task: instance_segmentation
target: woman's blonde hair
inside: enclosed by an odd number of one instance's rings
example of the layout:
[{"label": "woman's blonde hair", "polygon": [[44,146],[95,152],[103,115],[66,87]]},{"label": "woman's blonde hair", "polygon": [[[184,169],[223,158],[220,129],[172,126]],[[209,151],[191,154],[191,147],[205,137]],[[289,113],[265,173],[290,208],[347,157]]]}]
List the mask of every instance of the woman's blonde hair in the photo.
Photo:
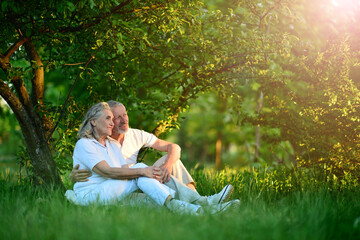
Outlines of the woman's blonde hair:
[{"label": "woman's blonde hair", "polygon": [[109,106],[106,102],[101,102],[94,105],[88,110],[82,123],[79,130],[78,135],[79,138],[93,138],[97,139],[98,137],[95,132],[91,123],[91,120],[95,120],[99,118],[103,113],[104,110],[111,110]]}]

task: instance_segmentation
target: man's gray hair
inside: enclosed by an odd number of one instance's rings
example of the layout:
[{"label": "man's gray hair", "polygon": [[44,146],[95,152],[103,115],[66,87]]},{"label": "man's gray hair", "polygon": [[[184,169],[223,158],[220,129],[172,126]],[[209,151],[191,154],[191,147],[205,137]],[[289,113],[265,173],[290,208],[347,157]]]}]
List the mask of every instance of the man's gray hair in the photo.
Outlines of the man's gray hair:
[{"label": "man's gray hair", "polygon": [[123,104],[117,101],[111,100],[107,101],[107,102],[111,109],[112,108],[113,108],[117,106],[121,106],[125,107]]},{"label": "man's gray hair", "polygon": [[87,112],[79,130],[78,135],[79,138],[93,138],[97,139],[98,137],[93,128],[92,123],[91,125],[91,120],[97,119],[103,114],[104,110],[110,110],[111,112],[110,106],[105,102],[101,102],[92,106]]}]

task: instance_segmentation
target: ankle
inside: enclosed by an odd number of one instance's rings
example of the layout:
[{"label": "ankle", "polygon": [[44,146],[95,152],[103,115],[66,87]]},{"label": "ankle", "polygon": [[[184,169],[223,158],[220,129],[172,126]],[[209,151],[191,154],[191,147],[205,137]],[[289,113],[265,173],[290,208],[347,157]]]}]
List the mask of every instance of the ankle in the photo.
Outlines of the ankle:
[{"label": "ankle", "polygon": [[173,198],[172,197],[170,194],[166,199],[164,203],[165,206],[167,206]]}]

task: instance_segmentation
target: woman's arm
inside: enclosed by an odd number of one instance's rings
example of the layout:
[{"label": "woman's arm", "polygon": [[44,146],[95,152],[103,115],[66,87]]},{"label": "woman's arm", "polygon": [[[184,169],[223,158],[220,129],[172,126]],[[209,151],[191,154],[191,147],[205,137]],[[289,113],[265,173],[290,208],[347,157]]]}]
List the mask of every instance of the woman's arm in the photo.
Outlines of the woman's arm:
[{"label": "woman's arm", "polygon": [[132,179],[140,177],[144,177],[153,178],[159,180],[160,180],[161,172],[160,168],[154,167],[153,166],[144,168],[120,168],[110,167],[107,162],[104,160],[94,166],[92,170],[96,173],[102,176],[107,178],[118,179]]}]

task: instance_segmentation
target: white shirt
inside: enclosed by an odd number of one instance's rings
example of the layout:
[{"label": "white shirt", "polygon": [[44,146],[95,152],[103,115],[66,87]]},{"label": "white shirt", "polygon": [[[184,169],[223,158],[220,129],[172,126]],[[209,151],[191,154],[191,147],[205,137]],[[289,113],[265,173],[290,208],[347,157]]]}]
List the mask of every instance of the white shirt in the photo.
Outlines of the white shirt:
[{"label": "white shirt", "polygon": [[104,160],[108,163],[110,167],[120,167],[126,163],[126,162],[120,151],[120,144],[116,141],[109,137],[105,141],[105,146],[101,144],[95,139],[82,138],[77,141],[73,154],[73,166],[80,164],[79,169],[86,169],[91,171],[92,175],[87,182],[76,182],[74,186],[74,190],[75,192],[83,190],[90,186],[101,183],[108,179],[99,175],[92,170],[95,165]]},{"label": "white shirt", "polygon": [[151,147],[155,143],[158,138],[154,135],[149,133],[142,130],[129,128],[124,137],[124,141],[121,147],[121,152],[123,156],[128,164],[133,164],[137,163],[137,157],[140,149],[144,147]]}]

